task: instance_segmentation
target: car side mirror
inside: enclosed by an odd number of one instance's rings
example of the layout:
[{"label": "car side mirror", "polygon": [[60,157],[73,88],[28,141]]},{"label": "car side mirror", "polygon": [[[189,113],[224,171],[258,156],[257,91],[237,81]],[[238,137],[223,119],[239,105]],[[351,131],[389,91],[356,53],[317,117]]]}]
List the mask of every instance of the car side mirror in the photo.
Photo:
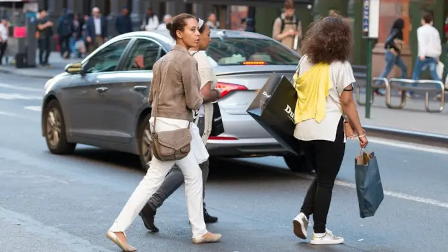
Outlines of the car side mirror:
[{"label": "car side mirror", "polygon": [[81,63],[70,63],[72,64],[68,64],[65,68],[65,71],[70,74],[74,75],[75,74],[79,74],[84,75],[84,72],[83,67]]}]

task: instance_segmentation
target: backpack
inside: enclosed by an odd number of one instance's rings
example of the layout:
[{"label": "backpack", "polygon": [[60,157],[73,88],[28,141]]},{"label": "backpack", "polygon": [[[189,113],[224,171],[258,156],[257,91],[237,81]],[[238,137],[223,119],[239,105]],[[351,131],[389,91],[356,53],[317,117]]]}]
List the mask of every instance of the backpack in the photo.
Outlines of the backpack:
[{"label": "backpack", "polygon": [[296,16],[296,15],[293,16],[292,21],[293,22],[289,21],[287,21],[286,22],[285,17],[283,13],[280,17],[281,21],[281,27],[280,32],[283,32],[285,25],[286,24],[294,24],[296,25],[296,29],[298,28],[299,20]]}]

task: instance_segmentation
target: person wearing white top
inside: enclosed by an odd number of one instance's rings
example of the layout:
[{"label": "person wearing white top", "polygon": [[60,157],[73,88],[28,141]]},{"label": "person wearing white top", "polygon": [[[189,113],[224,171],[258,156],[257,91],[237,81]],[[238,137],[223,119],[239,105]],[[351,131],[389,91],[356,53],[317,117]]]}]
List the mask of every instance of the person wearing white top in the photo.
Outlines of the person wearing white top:
[{"label": "person wearing white top", "polygon": [[151,8],[149,8],[145,17],[142,24],[142,30],[148,31],[152,31],[157,29],[159,25],[159,20],[157,16],[158,15],[153,14],[153,12]]},{"label": "person wearing white top", "polygon": [[8,23],[6,19],[7,18],[1,18],[0,29],[0,65],[2,65],[2,60],[4,55],[7,48],[8,34]]},{"label": "person wearing white top", "polygon": [[[353,84],[355,80],[349,59],[351,54],[352,32],[348,21],[336,15],[314,22],[309,29],[303,42],[302,51],[304,55],[300,61],[294,78],[295,88],[300,93],[295,112],[295,121],[297,122],[293,136],[298,139],[298,144],[304,152],[306,158],[318,175],[310,185],[302,206],[300,212],[293,221],[294,232],[299,238],[307,239],[308,218],[313,214],[314,224],[314,232],[311,239],[311,244],[339,244],[344,242],[344,238],[336,236],[326,228],[327,217],[331,201],[333,186],[344,156],[346,139],[344,131],[344,113],[349,120],[351,125],[359,134],[360,147],[365,147],[368,141],[360,122],[356,106],[353,100]],[[322,78],[323,74],[329,75]]]},{"label": "person wearing white top", "polygon": [[[439,58],[442,52],[440,35],[437,29],[433,25],[433,18],[431,14],[425,13],[421,21],[422,26],[417,29],[418,47],[418,56],[416,60],[412,77],[413,80],[419,80],[422,73],[425,69],[429,69],[430,74],[433,79],[437,81],[441,80],[437,73],[437,65],[439,62]],[[413,91],[409,91],[410,96],[415,93]],[[417,86],[417,82],[412,85]]]},{"label": "person wearing white top", "polygon": [[[198,64],[198,69],[201,80],[201,92],[204,98],[203,104],[199,110],[196,122],[199,126],[202,143],[205,145],[211,132],[213,115],[213,107],[212,103],[220,97],[220,93],[215,87],[217,80],[209,60],[205,52],[210,43],[210,27],[203,22],[200,18],[198,23],[200,35],[199,47],[193,47],[189,50]],[[154,223],[156,211],[170,195],[176,191],[184,182],[181,169],[176,164],[155,194],[151,198],[142,210],[140,214],[146,228],[154,232],[158,232],[159,230]],[[209,172],[209,161],[207,160],[199,164],[202,171],[204,192],[203,195],[205,198],[205,186]],[[213,223],[218,221],[218,218],[208,214],[205,203],[204,204],[204,221],[207,223]]]},{"label": "person wearing white top", "polygon": [[159,24],[157,28],[157,30],[167,30],[166,25],[167,23],[171,22],[172,18],[172,16],[168,14],[166,14],[163,19],[163,23]]}]

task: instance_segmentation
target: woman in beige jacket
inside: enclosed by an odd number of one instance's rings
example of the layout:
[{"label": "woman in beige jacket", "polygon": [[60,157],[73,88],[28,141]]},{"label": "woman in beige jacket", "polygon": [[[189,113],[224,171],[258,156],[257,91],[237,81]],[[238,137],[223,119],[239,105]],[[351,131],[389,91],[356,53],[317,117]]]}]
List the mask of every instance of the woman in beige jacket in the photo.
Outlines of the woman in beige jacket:
[{"label": "woman in beige jacket", "polygon": [[[157,132],[175,130],[188,127],[193,120],[192,110],[196,110],[200,108],[203,102],[203,97],[200,93],[200,80],[196,62],[189,52],[190,48],[198,46],[199,42],[198,19],[192,15],[184,13],[177,16],[167,25],[170,35],[176,40],[176,44],[172,50],[154,64],[153,71],[153,78],[149,97],[149,101],[152,105],[152,116],[150,120],[151,130]],[[151,166],[146,175],[137,187],[113,224],[105,235],[125,251],[137,251],[127,243],[125,232],[146,203],[161,185],[175,163],[179,166],[184,176],[186,187],[185,191],[189,218],[193,235],[191,240],[196,244],[219,241],[221,235],[208,232],[206,228],[203,216],[203,198],[202,173],[196,160],[196,150],[206,149],[203,145],[196,145],[192,140],[191,150],[185,158],[174,161],[162,161],[153,156]],[[155,120],[158,120],[155,129]]]},{"label": "woman in beige jacket", "polygon": [[[213,114],[213,106],[212,102],[217,100],[220,96],[220,92],[215,87],[217,80],[207,55],[204,53],[210,43],[210,28],[203,20],[199,19],[199,24],[200,40],[198,46],[190,48],[190,52],[198,64],[198,69],[201,82],[201,92],[204,98],[203,104],[199,110],[196,122],[199,128],[203,143],[206,144],[207,140],[211,133]],[[154,233],[159,231],[154,222],[156,211],[170,195],[176,191],[184,182],[182,172],[176,164],[168,175],[162,185],[150,199],[142,210],[140,214],[146,228]],[[209,161],[207,160],[199,165],[202,171],[204,192],[209,172]],[[218,221],[218,218],[208,214],[204,204],[204,217],[205,223],[214,223]]]}]

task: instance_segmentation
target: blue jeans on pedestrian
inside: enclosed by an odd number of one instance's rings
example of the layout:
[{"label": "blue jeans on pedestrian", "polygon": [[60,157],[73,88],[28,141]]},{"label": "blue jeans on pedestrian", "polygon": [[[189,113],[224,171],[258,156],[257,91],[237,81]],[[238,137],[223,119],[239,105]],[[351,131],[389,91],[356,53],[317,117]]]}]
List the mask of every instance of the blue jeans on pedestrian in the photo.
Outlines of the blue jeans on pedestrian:
[{"label": "blue jeans on pedestrian", "polygon": [[[395,65],[396,65],[400,68],[401,72],[400,78],[406,78],[407,74],[407,67],[400,56],[397,56],[390,51],[391,50],[386,50],[385,58],[386,62],[386,64],[382,73],[380,76],[382,78],[387,78],[387,77]],[[379,92],[378,88],[375,91]]]},{"label": "blue jeans on pedestrian", "polygon": [[[421,75],[425,69],[426,70],[428,67],[431,76],[433,80],[437,81],[441,81],[437,73],[437,68],[438,62],[437,64],[437,59],[432,57],[427,57],[422,61],[419,56],[415,63],[414,69],[412,77],[413,80],[419,80]],[[417,87],[418,83],[414,83],[412,85]],[[410,95],[411,94],[415,93],[413,91],[409,91]]]},{"label": "blue jeans on pedestrian", "polygon": [[386,61],[386,65],[384,69],[382,74],[379,76],[382,78],[387,78],[387,76],[391,71],[392,70],[394,65],[397,65],[401,70],[401,74],[400,78],[406,78],[407,74],[407,67],[403,61],[401,57],[397,56],[390,51],[391,50],[386,50],[386,54],[385,57]]}]

